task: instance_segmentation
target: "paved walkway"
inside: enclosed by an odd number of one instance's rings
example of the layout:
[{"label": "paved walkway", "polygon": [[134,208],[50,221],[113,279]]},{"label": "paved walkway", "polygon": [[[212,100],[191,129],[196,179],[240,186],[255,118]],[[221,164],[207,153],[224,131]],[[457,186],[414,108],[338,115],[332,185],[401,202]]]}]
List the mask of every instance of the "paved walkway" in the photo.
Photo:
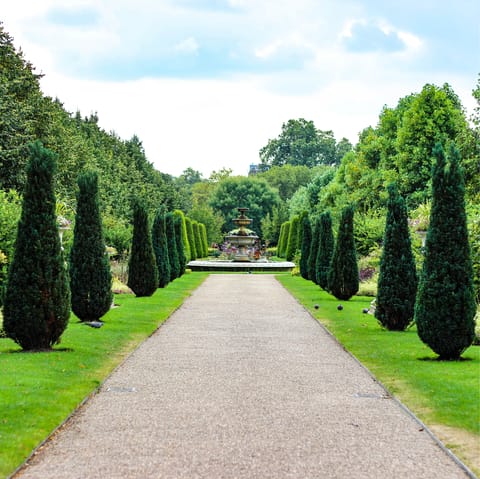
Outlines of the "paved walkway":
[{"label": "paved walkway", "polygon": [[72,478],[209,478],[257,478],[261,479],[306,478],[409,478],[455,479],[468,476],[395,401],[387,397],[384,391],[361,366],[334,341],[323,329],[282,287],[272,275],[212,275],[164,325],[115,371],[99,391],[47,445],[18,476],[23,479]]}]

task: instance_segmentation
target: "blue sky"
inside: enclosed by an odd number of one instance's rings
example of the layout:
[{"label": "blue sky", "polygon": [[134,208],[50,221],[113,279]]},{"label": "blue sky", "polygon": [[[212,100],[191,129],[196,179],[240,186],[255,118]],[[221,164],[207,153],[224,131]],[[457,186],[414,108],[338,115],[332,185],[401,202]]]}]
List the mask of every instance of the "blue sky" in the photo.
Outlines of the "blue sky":
[{"label": "blue sky", "polygon": [[480,3],[476,0],[382,0],[69,0],[17,0],[3,6],[0,20],[30,61],[45,75],[41,85],[46,94],[58,97],[69,111],[79,110],[85,115],[98,111],[101,126],[127,139],[136,133],[143,141],[148,157],[160,171],[177,175],[190,166],[208,177],[212,170],[229,167],[239,174],[247,174],[249,164],[258,162],[258,150],[279,133],[282,124],[292,118],[312,119],[320,130],[333,130],[338,140],[344,136],[354,143],[363,128],[375,124],[383,105],[395,106],[399,98],[420,90],[425,83],[450,83],[469,111],[473,105],[471,94],[480,72]]}]

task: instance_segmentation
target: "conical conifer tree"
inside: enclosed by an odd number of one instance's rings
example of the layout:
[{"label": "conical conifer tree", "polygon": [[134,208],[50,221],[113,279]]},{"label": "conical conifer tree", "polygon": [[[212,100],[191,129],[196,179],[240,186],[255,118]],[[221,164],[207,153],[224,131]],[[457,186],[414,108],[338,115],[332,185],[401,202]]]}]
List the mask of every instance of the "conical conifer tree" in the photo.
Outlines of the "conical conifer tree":
[{"label": "conical conifer tree", "polygon": [[337,299],[348,300],[358,292],[359,286],[359,277],[354,238],[353,229],[353,221],[354,211],[352,206],[347,206],[342,212],[337,238],[328,274],[328,289]]},{"label": "conical conifer tree", "polygon": [[110,308],[114,297],[111,289],[112,281],[109,259],[106,251],[102,228],[98,197],[98,178],[96,173],[91,170],[80,175],[77,181],[79,189],[77,196],[77,205],[73,243],[70,255],[70,277],[72,310],[81,321],[98,321]]},{"label": "conical conifer tree", "polygon": [[151,296],[156,290],[158,286],[158,271],[152,244],[151,233],[149,226],[148,215],[145,206],[137,200],[134,204],[133,221],[133,233],[131,250],[128,269],[128,280],[127,284],[137,297]]},{"label": "conical conifer tree", "polygon": [[39,141],[30,146],[30,158],[27,170],[27,182],[23,197],[22,212],[18,227],[14,256],[10,265],[3,312],[3,328],[6,334],[25,350],[38,350],[49,349],[59,341],[68,323],[70,312],[70,293],[67,270],[61,247],[55,212],[56,208],[56,201],[54,193],[53,175],[56,164],[56,154],[44,148]]},{"label": "conical conifer tree", "polygon": [[193,234],[194,238],[196,252],[197,254],[197,258],[201,258],[203,255],[203,251],[201,238],[200,234],[199,225],[197,221],[192,221]]},{"label": "conical conifer tree", "polygon": [[412,253],[410,235],[408,225],[408,216],[404,200],[399,194],[395,184],[390,184],[388,188],[389,197],[387,205],[388,209],[379,276],[375,315],[378,321],[388,330],[402,331],[406,329],[413,320],[415,300],[417,288],[417,278],[415,261]]},{"label": "conical conifer tree", "polygon": [[152,244],[155,256],[158,271],[159,287],[164,288],[170,281],[171,272],[169,259],[167,238],[166,234],[165,213],[163,209],[159,209],[156,214],[152,227]]},{"label": "conical conifer tree", "polygon": [[174,280],[180,276],[180,266],[178,254],[177,249],[177,243],[175,231],[174,220],[174,214],[170,212],[165,215],[168,250],[171,272],[170,277],[170,281]]},{"label": "conical conifer tree", "polygon": [[299,216],[294,216],[291,221],[289,231],[287,243],[285,253],[285,257],[288,261],[292,261],[295,255],[297,247],[298,235],[298,230],[300,226],[300,221]]},{"label": "conical conifer tree", "polygon": [[441,144],[437,144],[432,152],[435,158],[432,179],[432,207],[425,248],[425,256],[415,306],[415,320],[419,337],[426,344],[442,359],[449,360],[458,359],[465,349],[473,343],[474,335],[476,306],[473,285],[473,272],[470,254],[464,199],[464,180],[458,150],[452,145],[449,151],[448,162]]},{"label": "conical conifer tree", "polygon": [[307,215],[305,215],[302,220],[302,237],[301,248],[300,269],[300,273],[303,278],[309,280],[308,267],[308,261],[309,257],[312,238],[312,231],[310,221]]},{"label": "conical conifer tree", "polygon": [[190,245],[188,239],[187,229],[186,222],[186,218],[182,210],[174,210],[174,215],[179,217],[181,218],[182,226],[181,236],[184,249],[185,262],[187,263],[191,260],[191,256]]},{"label": "conical conifer tree", "polygon": [[183,242],[182,229],[182,218],[174,214],[174,223],[176,244],[179,266],[178,278],[180,277],[185,273],[186,263],[185,251]]},{"label": "conical conifer tree", "polygon": [[282,258],[286,258],[286,252],[291,223],[292,222],[288,221],[284,223],[283,222],[282,236],[281,234],[280,241],[280,245],[277,252],[277,255]]},{"label": "conical conifer tree", "polygon": [[320,222],[319,218],[316,218],[314,224],[312,232],[312,238],[310,247],[310,251],[308,259],[308,276],[310,280],[317,284],[316,265],[316,260],[318,252],[319,241],[320,229]]},{"label": "conical conifer tree", "polygon": [[190,256],[192,260],[195,260],[202,255],[196,251],[196,246],[195,244],[193,228],[192,224],[192,220],[188,217],[185,218],[186,222],[186,226],[187,236],[190,247]]},{"label": "conical conifer tree", "polygon": [[318,242],[319,240],[316,262],[316,282],[321,288],[327,291],[328,289],[328,274],[333,254],[335,244],[332,226],[332,220],[330,212],[326,211],[320,215],[319,236]]}]

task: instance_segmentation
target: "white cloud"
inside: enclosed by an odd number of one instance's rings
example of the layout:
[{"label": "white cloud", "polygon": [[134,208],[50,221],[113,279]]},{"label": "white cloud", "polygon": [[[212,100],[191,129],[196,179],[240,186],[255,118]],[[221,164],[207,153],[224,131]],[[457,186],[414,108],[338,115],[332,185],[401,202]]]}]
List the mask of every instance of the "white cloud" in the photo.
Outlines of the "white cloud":
[{"label": "white cloud", "polygon": [[200,46],[194,37],[189,37],[175,45],[174,50],[181,53],[188,54],[196,54],[198,51]]},{"label": "white cloud", "polygon": [[[66,4],[57,0],[18,0],[1,6],[6,28],[15,38],[15,44],[24,50],[26,58],[45,74],[41,84],[46,94],[59,98],[71,112],[79,109],[84,116],[98,111],[101,126],[107,130],[114,130],[125,139],[137,134],[143,142],[148,157],[160,171],[177,175],[189,166],[199,170],[206,176],[224,166],[233,168],[236,174],[246,174],[250,163],[258,162],[258,151],[271,138],[278,136],[283,122],[302,117],[312,121],[322,130],[333,130],[337,139],[345,136],[355,143],[360,130],[376,123],[383,104],[395,106],[399,98],[420,90],[425,83],[450,84],[468,107],[476,76],[448,70],[448,65],[429,69],[425,64],[427,45],[416,22],[415,27],[385,11],[373,18],[367,7],[372,0],[296,0],[295,4],[288,0],[248,0],[202,1],[200,9],[195,1],[183,1],[181,9],[175,0],[80,0],[69,2],[68,6],[96,8],[98,21],[68,27],[48,22],[48,10]],[[392,53],[387,50],[349,51],[343,42],[356,34],[358,25],[375,29],[363,31],[396,40],[403,46]],[[181,80],[153,70],[145,77],[142,63],[161,67],[173,50],[193,68]],[[122,77],[111,74],[112,81],[102,81],[101,64],[122,66]]]}]

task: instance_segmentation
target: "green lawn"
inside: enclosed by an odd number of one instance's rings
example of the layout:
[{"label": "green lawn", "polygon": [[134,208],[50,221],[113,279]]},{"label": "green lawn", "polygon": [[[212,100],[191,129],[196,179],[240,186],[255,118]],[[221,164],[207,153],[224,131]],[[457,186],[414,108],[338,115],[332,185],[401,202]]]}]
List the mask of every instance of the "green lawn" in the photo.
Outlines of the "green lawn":
[{"label": "green lawn", "polygon": [[0,478],[9,475],[19,466],[38,444],[43,440],[90,394],[99,386],[113,369],[163,322],[206,277],[206,273],[186,274],[163,289],[159,289],[151,298],[137,298],[130,294],[117,295],[114,302],[119,306],[111,310],[103,319],[106,323],[99,330],[81,324],[73,315],[60,343],[51,353],[23,353],[11,339],[0,339]]},{"label": "green lawn", "polygon": [[[355,297],[348,301],[339,301],[309,281],[288,275],[278,275],[278,279],[322,324],[394,394],[439,435],[448,430],[444,438],[452,449],[468,463],[470,455],[478,455],[480,447],[480,346],[472,346],[463,353],[461,361],[438,361],[435,354],[419,340],[414,326],[405,332],[390,332],[381,328],[373,315],[362,313],[363,308],[368,308],[372,298],[362,297]],[[479,473],[478,459],[469,466]],[[477,449],[472,451],[462,451],[463,447]],[[341,303],[344,309],[340,311],[336,307]]]}]

